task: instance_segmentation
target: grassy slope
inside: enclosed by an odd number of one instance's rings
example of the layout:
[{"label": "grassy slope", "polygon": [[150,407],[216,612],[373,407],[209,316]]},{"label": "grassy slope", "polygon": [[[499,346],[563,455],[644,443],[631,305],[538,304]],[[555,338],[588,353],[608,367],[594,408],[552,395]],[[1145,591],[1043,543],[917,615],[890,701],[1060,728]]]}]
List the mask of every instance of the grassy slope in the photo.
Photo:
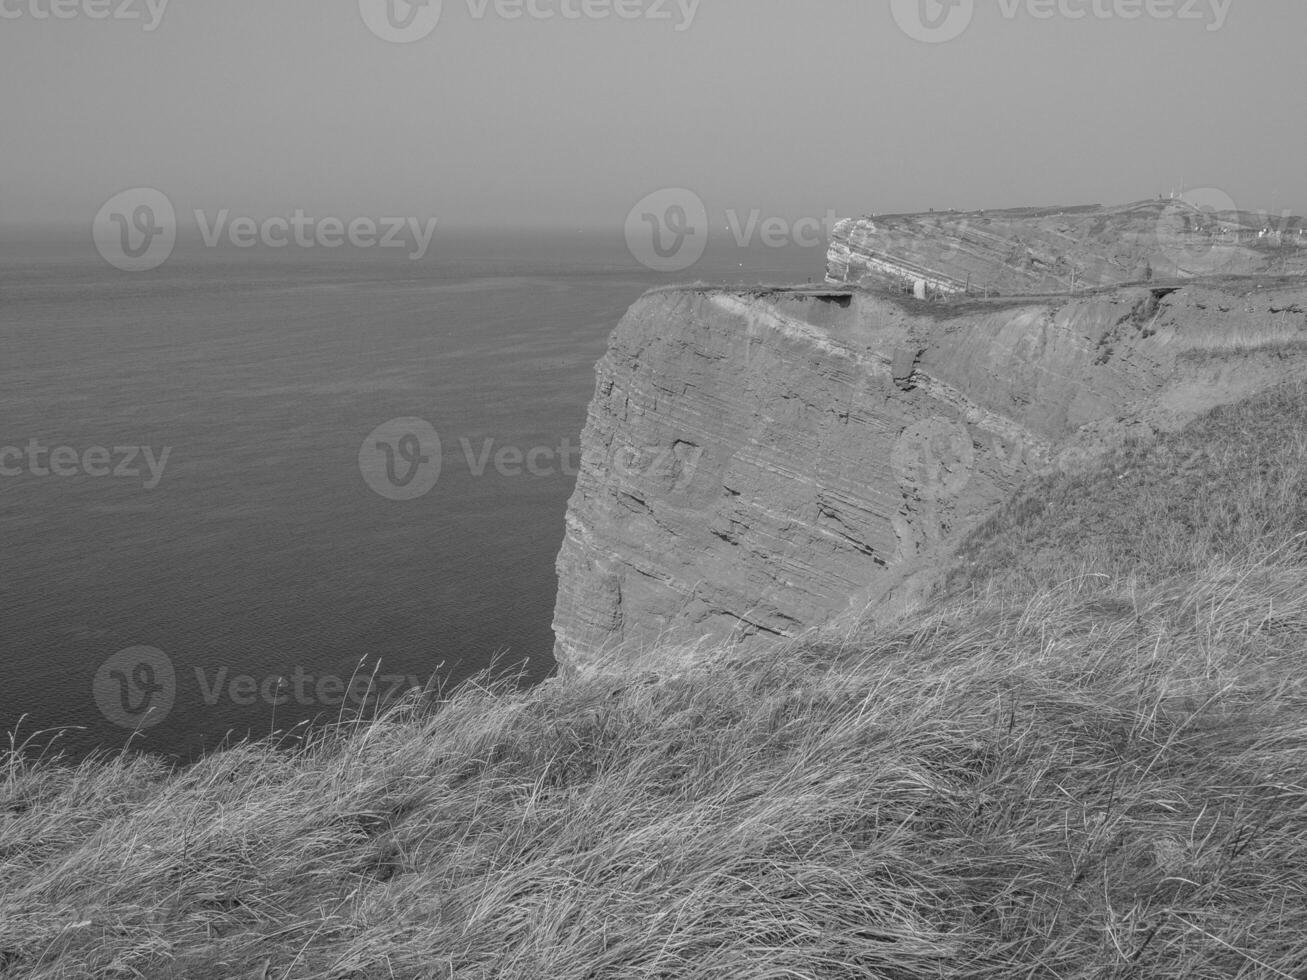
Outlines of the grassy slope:
[{"label": "grassy slope", "polygon": [[1307,532],[1307,389],[1286,383],[1244,403],[1215,410],[1177,434],[1164,437],[1153,445],[1129,445],[1106,460],[1101,468],[1073,479],[1062,476],[1032,482],[960,548],[960,565],[949,578],[951,592],[969,584],[992,592],[1028,591],[1051,577],[1072,575],[1085,570],[1151,580],[1195,572],[1213,560],[1287,560],[1304,549],[1296,536]]},{"label": "grassy slope", "polygon": [[0,809],[0,972],[12,977],[787,977],[1299,977],[1307,975],[1307,688],[1307,575],[1296,536],[1307,529],[1307,393],[1294,387],[1215,415],[1151,451],[1129,449],[1103,474],[1045,482],[1017,499],[968,543],[949,598],[912,622],[838,640],[811,639],[770,658],[718,659],[691,674],[644,684],[604,678],[558,681],[523,695],[468,687],[435,712],[414,707],[367,726],[326,733],[294,755],[259,744],[238,747],[176,774],[140,759],[67,768],[6,758]]}]

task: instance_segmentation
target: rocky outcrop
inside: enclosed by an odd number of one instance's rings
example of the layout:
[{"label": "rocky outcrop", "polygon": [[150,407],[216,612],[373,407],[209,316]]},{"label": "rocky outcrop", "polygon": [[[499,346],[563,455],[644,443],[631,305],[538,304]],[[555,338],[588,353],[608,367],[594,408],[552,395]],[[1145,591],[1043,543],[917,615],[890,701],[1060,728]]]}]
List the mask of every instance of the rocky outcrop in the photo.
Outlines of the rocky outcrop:
[{"label": "rocky outcrop", "polygon": [[618,647],[631,659],[656,642],[783,637],[869,608],[896,574],[976,523],[1031,473],[1078,464],[1121,436],[1166,429],[1300,368],[1296,345],[1307,338],[1307,289],[1300,280],[1160,282],[1053,298],[958,300],[933,304],[859,289],[792,290],[664,289],[648,293],[625,315],[597,369],[597,386],[582,439],[583,458],[558,562],[559,588],[554,624],[559,662],[576,666]]},{"label": "rocky outcrop", "polygon": [[848,219],[834,226],[828,259],[827,282],[912,291],[919,283],[932,294],[1002,295],[1064,293],[1107,285],[1180,277],[1220,275],[1300,275],[1307,271],[1307,236],[1302,219],[1229,211],[1205,211],[1183,200],[1166,199],[1122,206],[908,214]]}]

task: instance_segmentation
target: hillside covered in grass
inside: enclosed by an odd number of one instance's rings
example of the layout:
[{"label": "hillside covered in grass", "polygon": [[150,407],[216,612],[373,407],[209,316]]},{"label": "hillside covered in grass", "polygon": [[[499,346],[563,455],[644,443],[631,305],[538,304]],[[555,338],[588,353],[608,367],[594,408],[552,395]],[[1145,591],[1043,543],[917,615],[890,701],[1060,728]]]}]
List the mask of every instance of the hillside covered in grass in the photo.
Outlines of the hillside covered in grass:
[{"label": "hillside covered in grass", "polygon": [[717,651],[690,670],[612,671],[555,680],[525,694],[492,684],[469,685],[437,705],[412,703],[377,721],[322,732],[296,751],[247,743],[175,772],[148,758],[97,760],[73,768],[16,748],[6,756],[0,793],[0,975],[27,978],[932,978],[1254,978],[1307,976],[1307,517],[1307,390],[1290,385],[1209,416],[1156,444],[1128,446],[1096,472],[1033,483],[965,543],[942,599],[907,620],[808,638],[760,656]]}]

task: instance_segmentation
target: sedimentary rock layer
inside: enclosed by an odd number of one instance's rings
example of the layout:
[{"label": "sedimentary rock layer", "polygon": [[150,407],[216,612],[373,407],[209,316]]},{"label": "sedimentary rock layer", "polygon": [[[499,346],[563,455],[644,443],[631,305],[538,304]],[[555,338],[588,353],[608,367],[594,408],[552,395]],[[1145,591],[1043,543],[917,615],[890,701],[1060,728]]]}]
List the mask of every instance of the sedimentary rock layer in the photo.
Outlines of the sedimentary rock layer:
[{"label": "sedimentary rock layer", "polygon": [[1307,273],[1307,236],[1302,219],[1233,211],[1206,211],[1183,200],[1166,199],[1122,206],[910,214],[849,219],[835,225],[829,250],[827,280],[832,283],[911,289],[919,281],[935,293],[969,293],[984,295],[1067,293],[1075,290],[1154,279],[1218,275],[1290,275]]},{"label": "sedimentary rock layer", "polygon": [[647,294],[625,315],[597,369],[597,386],[582,439],[583,459],[558,562],[560,585],[554,624],[560,662],[579,665],[616,646],[633,658],[654,642],[784,636],[863,610],[898,569],[976,523],[1031,473],[1073,464],[1124,433],[1169,427],[1298,369],[1294,345],[1307,337],[1307,290],[1301,281],[1256,282],[1235,279],[1161,283],[1055,298],[922,303],[859,290],[664,289]]}]

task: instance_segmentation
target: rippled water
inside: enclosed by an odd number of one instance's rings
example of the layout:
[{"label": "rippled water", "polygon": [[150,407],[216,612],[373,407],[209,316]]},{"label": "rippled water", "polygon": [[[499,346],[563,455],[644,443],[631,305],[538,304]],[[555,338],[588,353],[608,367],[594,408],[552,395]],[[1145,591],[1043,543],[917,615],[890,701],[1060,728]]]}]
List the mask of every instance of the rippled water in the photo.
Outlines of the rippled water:
[{"label": "rippled water", "polygon": [[[73,753],[122,745],[130,732],[103,702],[172,684],[137,745],[189,757],[233,733],[280,731],[312,717],[335,717],[351,675],[379,671],[378,693],[415,683],[458,681],[499,659],[538,681],[551,670],[554,563],[573,479],[567,451],[578,439],[607,335],[631,301],[658,279],[607,240],[517,237],[447,241],[421,264],[385,257],[182,250],[154,273],[118,273],[83,248],[49,243],[8,245],[0,251],[0,445],[22,451],[0,459],[0,626],[4,655],[0,728],[20,735],[71,726],[57,743]],[[398,417],[424,419],[439,433],[444,459],[436,486],[416,501],[393,501],[371,490],[359,467],[360,446],[379,425]],[[820,273],[822,257],[812,251],[736,253],[728,249],[679,278],[788,280]],[[469,466],[465,444],[476,461],[488,451],[539,449],[534,474]],[[159,652],[111,661],[119,652],[140,647]]]}]

